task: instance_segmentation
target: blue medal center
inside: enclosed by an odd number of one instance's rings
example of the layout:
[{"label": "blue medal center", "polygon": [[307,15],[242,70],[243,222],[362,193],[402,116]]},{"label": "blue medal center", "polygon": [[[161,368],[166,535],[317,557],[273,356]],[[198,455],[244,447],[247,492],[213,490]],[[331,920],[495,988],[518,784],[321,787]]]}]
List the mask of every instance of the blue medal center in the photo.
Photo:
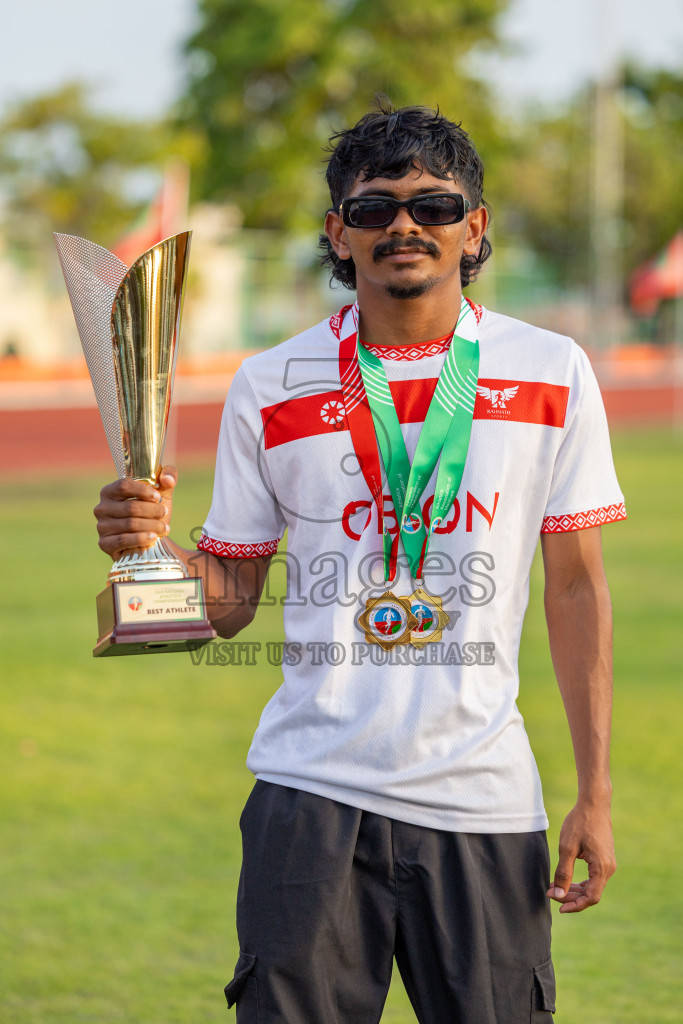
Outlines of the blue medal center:
[{"label": "blue medal center", "polygon": [[403,622],[402,617],[399,612],[395,607],[388,605],[380,605],[372,613],[371,621],[374,628],[382,635],[394,635],[401,629]]},{"label": "blue medal center", "polygon": [[417,625],[412,632],[417,633],[421,633],[428,632],[432,627],[434,623],[434,613],[430,606],[422,603],[416,603],[411,606],[411,610],[417,621]]}]

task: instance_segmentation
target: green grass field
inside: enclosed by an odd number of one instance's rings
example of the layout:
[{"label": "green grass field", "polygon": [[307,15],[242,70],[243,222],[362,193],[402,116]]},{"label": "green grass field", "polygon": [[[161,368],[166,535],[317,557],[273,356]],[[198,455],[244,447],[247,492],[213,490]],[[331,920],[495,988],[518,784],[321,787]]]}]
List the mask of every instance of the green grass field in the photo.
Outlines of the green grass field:
[{"label": "green grass field", "polygon": [[[0,520],[2,532],[2,713],[0,723],[0,1018],[3,1024],[205,1024],[227,1020],[222,991],[235,961],[234,896],[239,868],[238,813],[252,782],[243,762],[261,707],[278,684],[278,670],[265,664],[247,669],[192,665],[187,654],[93,661],[90,654],[95,637],[94,595],[103,587],[108,561],[97,552],[91,511],[102,480],[57,478],[3,481]],[[554,949],[559,985],[558,1024],[671,1024],[680,1020],[683,903],[676,882],[683,835],[683,727],[681,675],[683,620],[682,442],[666,432],[623,433],[614,437],[615,457],[631,518],[604,531],[606,558],[615,603],[616,683],[614,760],[615,818],[619,867],[601,905],[580,916],[555,917]],[[521,704],[544,780],[553,852],[562,817],[573,801],[574,777],[567,729],[551,672],[543,623],[540,571],[537,564],[523,647]],[[211,470],[183,472],[173,535],[180,539],[203,520],[210,494]],[[280,637],[278,606],[261,609],[246,638],[264,642]],[[382,1022],[400,1024],[414,1020],[401,984],[394,984]]]}]

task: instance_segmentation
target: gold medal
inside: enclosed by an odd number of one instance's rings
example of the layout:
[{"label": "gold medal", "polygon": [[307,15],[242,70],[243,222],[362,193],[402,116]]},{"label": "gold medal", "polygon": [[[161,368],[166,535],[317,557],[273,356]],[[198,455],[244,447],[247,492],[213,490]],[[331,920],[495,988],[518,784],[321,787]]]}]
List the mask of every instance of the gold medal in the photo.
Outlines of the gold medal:
[{"label": "gold medal", "polygon": [[422,587],[418,587],[409,598],[397,598],[409,602],[411,613],[416,622],[410,634],[409,641],[416,648],[422,648],[428,643],[440,641],[442,637],[442,631],[449,621],[449,617],[442,607],[442,599],[428,594]]},{"label": "gold medal", "polygon": [[390,650],[395,646],[410,643],[412,635],[418,625],[418,621],[411,610],[411,599],[407,597],[398,597],[389,591],[379,597],[367,599],[365,611],[359,616],[358,623],[365,632],[366,642],[377,644],[385,650]]}]

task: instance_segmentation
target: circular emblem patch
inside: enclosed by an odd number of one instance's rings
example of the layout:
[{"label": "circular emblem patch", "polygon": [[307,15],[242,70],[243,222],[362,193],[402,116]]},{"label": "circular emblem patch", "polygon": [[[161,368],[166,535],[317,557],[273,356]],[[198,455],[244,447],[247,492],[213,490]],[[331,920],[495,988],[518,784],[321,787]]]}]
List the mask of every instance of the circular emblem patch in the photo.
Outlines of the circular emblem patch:
[{"label": "circular emblem patch", "polygon": [[434,610],[427,604],[418,602],[411,605],[411,610],[416,619],[418,624],[413,631],[413,633],[427,634],[433,630],[435,622],[435,617]]},{"label": "circular emblem patch", "polygon": [[388,637],[401,632],[407,625],[407,617],[405,608],[401,605],[392,601],[377,604],[373,609],[369,619],[370,630],[377,636]]},{"label": "circular emblem patch", "polygon": [[345,415],[345,410],[343,404],[336,400],[332,400],[323,404],[320,410],[320,416],[325,423],[335,426],[339,425],[343,422]]},{"label": "circular emblem patch", "polygon": [[434,533],[440,525],[442,521],[442,517],[437,516],[431,521],[430,528],[430,534]]},{"label": "circular emblem patch", "polygon": [[416,513],[411,513],[411,516],[404,516],[402,527],[403,530],[408,533],[413,533],[419,530],[422,524],[421,517]]},{"label": "circular emblem patch", "polygon": [[128,601],[129,608],[133,611],[137,611],[142,607],[142,602],[140,598],[136,596],[131,596]]}]

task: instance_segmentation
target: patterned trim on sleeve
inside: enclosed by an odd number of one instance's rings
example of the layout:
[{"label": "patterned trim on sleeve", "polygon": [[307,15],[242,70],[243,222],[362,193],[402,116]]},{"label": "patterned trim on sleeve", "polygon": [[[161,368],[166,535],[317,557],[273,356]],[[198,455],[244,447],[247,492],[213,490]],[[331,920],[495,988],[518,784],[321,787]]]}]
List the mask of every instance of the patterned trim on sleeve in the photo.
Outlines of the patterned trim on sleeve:
[{"label": "patterned trim on sleeve", "polygon": [[204,534],[197,544],[197,548],[223,558],[251,558],[274,554],[278,550],[279,538],[269,541],[246,544],[235,543],[213,539]]},{"label": "patterned trim on sleeve", "polygon": [[541,533],[560,533],[580,530],[626,519],[627,515],[624,503],[617,503],[612,505],[573,514],[554,516],[548,516],[543,519]]}]

